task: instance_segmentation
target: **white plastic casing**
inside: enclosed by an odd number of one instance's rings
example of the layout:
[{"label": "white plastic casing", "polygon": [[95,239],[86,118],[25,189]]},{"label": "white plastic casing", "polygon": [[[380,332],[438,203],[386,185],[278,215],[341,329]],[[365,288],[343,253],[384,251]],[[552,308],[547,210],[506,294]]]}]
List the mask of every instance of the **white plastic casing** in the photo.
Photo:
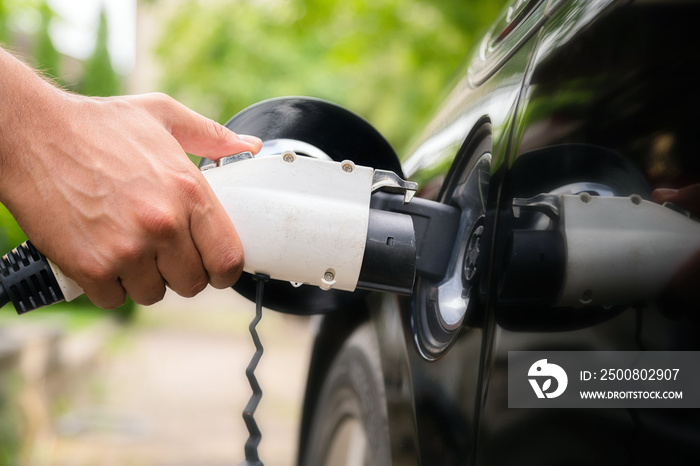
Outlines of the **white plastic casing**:
[{"label": "white plastic casing", "polygon": [[638,196],[624,197],[608,197],[583,195],[562,195],[559,199],[567,252],[565,284],[557,306],[566,306],[628,304],[633,301],[642,302],[652,300],[660,295],[672,278],[700,247],[700,223],[666,207],[642,199]]},{"label": "white plastic casing", "polygon": [[326,161],[287,153],[282,155],[248,159],[204,171],[204,175],[233,222],[243,245],[245,260],[244,270],[252,274],[263,273],[274,279],[315,285],[325,289],[354,290],[359,277],[365,247],[369,217],[369,206],[374,172],[372,168],[356,166],[351,162]]},{"label": "white plastic casing", "polygon": [[72,279],[64,274],[51,260],[47,258],[47,262],[52,270],[63,295],[65,301],[69,302],[76,298],[84,293],[83,289]]}]

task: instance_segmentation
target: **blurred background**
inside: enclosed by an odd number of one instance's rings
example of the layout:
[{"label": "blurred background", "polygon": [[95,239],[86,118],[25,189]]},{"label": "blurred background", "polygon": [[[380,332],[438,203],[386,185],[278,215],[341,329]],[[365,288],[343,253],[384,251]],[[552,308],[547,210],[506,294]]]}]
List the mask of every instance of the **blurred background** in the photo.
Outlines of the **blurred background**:
[{"label": "blurred background", "polygon": [[[365,117],[389,140],[401,157],[449,88],[476,41],[504,4],[490,0],[255,0],[0,0],[0,43],[70,91],[97,96],[158,91],[167,92],[191,108],[223,123],[242,109],[264,99],[286,95],[308,95],[335,101]],[[10,305],[0,310],[0,465],[219,465],[240,463],[247,434],[240,414],[251,393],[243,372],[254,350],[247,328],[255,308],[230,290],[209,290],[188,301],[169,293],[158,305],[143,310],[131,303],[110,313],[95,308],[84,298],[18,317]],[[266,312],[259,328],[266,351],[257,372],[265,394],[256,416],[264,436],[259,451],[267,466],[294,464],[302,398],[315,320]],[[9,250],[26,239],[9,213],[0,205],[0,253]]]}]

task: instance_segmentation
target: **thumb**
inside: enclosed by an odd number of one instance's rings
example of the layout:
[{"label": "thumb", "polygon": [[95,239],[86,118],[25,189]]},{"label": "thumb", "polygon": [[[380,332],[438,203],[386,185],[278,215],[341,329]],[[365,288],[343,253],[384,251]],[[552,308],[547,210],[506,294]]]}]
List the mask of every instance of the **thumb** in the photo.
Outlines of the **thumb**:
[{"label": "thumb", "polygon": [[689,211],[694,215],[700,214],[700,184],[695,184],[686,186],[678,190],[672,189],[657,189],[652,192],[652,199],[656,202],[662,203],[665,202],[670,202],[681,208]]},{"label": "thumb", "polygon": [[200,156],[215,160],[225,156],[246,151],[256,153],[262,148],[262,141],[257,137],[245,135],[239,135],[215,121],[201,115],[176,101],[171,100],[175,107],[168,117],[168,121],[171,133],[185,151]]}]

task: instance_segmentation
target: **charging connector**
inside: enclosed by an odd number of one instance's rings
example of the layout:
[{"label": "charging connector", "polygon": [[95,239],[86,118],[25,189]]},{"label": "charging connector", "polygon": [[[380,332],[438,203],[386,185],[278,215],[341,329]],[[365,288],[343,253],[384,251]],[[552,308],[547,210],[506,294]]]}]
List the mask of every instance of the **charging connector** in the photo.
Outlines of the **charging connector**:
[{"label": "charging connector", "polygon": [[[408,294],[412,291],[416,266],[416,243],[412,217],[404,214],[374,211],[370,207],[371,194],[380,189],[401,194],[402,202],[410,201],[418,185],[404,180],[394,173],[357,165],[350,161],[336,162],[303,157],[289,150],[279,154],[255,159],[250,153],[237,154],[221,159],[204,172],[204,177],[234,223],[245,252],[244,272],[267,275],[272,279],[314,285],[324,290],[353,291],[358,288]],[[70,301],[84,292],[79,285],[27,242],[3,257],[0,281],[4,290],[0,294],[5,302],[12,301],[20,314],[63,300]]]}]

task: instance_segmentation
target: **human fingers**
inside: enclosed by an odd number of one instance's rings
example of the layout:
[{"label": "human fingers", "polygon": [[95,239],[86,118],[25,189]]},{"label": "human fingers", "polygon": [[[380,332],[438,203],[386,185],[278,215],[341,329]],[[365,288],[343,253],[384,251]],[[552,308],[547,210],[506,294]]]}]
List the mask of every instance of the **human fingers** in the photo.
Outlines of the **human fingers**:
[{"label": "human fingers", "polygon": [[186,297],[193,297],[204,289],[210,281],[203,264],[200,254],[194,244],[189,231],[185,231],[176,242],[176,247],[167,246],[160,249],[157,260],[158,271],[171,289],[181,296]]},{"label": "human fingers", "polygon": [[206,190],[206,196],[202,202],[192,206],[190,222],[190,233],[209,277],[209,283],[216,288],[224,288],[232,286],[240,276],[243,268],[244,256],[242,245],[230,218],[208,185],[202,187]]},{"label": "human fingers", "polygon": [[78,284],[93,304],[103,309],[114,309],[123,305],[126,299],[126,292],[118,278],[119,277],[103,278],[96,278],[92,276],[85,280],[81,280],[77,275],[73,274]]},{"label": "human fingers", "polygon": [[186,152],[216,160],[222,157],[236,153],[247,151],[256,153],[262,148],[262,141],[257,137],[246,135],[239,135],[220,124],[195,112],[167,95],[155,93],[144,96],[152,112],[157,114],[166,127]]},{"label": "human fingers", "polygon": [[[165,178],[166,188],[160,190],[160,200],[156,202],[155,196],[149,200],[153,204],[142,204],[133,217],[134,231],[140,232],[136,239],[126,240],[125,244],[134,244],[133,248],[123,247],[117,252],[120,262],[126,266],[121,273],[122,283],[128,294],[139,304],[152,304],[163,298],[166,284],[181,296],[192,297],[202,290],[208,284],[208,276],[190,232],[192,210],[199,204],[211,202],[211,191],[199,170],[188,162]],[[224,220],[231,223],[227,215]]]},{"label": "human fingers", "polygon": [[657,189],[652,192],[652,199],[656,202],[661,203],[666,202],[670,202],[680,207],[689,211],[694,214],[700,214],[700,184],[693,184],[680,189],[669,189],[663,188]]},{"label": "human fingers", "polygon": [[158,269],[155,257],[148,255],[142,257],[130,264],[128,268],[120,277],[120,283],[130,298],[138,304],[145,305],[150,305],[160,301],[163,297],[166,290],[164,281]]}]

